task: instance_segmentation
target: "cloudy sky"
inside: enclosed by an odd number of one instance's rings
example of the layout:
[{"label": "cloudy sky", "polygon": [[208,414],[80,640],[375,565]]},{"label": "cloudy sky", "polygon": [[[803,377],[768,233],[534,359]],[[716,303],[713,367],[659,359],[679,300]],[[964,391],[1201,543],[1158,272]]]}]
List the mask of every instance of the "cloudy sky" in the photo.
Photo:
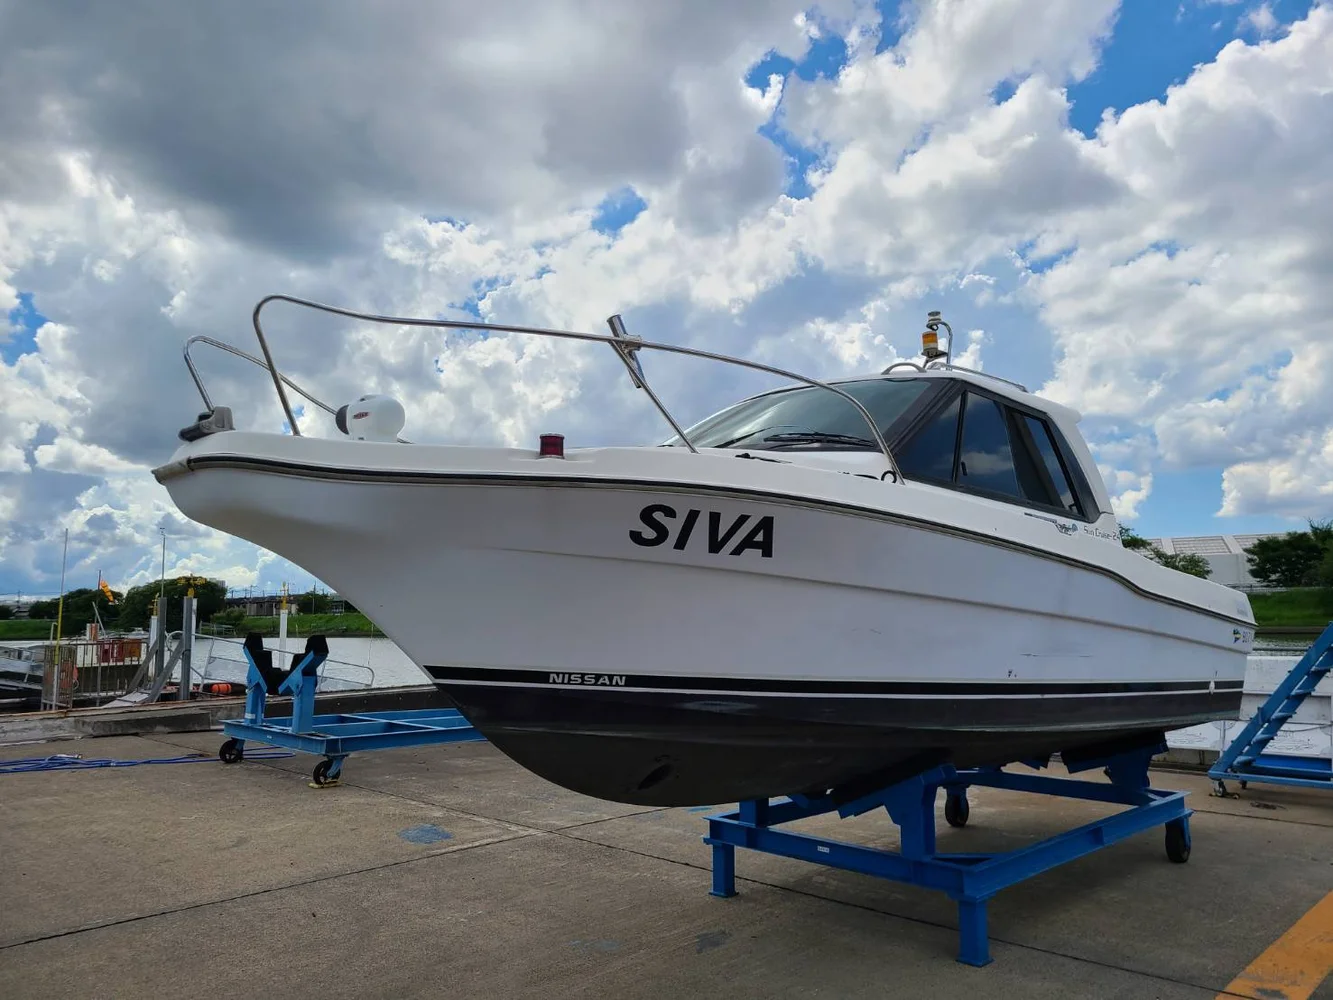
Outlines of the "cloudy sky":
[{"label": "cloudy sky", "polygon": [[[168,571],[222,575],[232,588],[311,585],[308,572],[181,518],[150,474],[201,407],[179,355],[186,337],[209,333],[253,350],[249,310],[274,291],[380,312],[547,324],[598,331],[618,311],[632,332],[830,376],[871,371],[916,352],[925,312],[941,308],[974,362],[1076,407],[1123,519],[1147,535],[1283,530],[1333,510],[1333,4],[1302,0],[1044,0],[1036,17],[1030,0],[832,0],[810,8],[795,0],[627,4],[612,0],[179,3],[175,0],[0,0],[0,317],[0,594],[55,593],[64,528],[70,529],[69,586],[154,580],[165,529]],[[275,308],[267,315],[279,365],[336,405],[372,390],[403,399],[412,440],[532,444],[541,430],[562,430],[571,444],[658,443],[668,431],[605,346],[364,327]],[[688,422],[767,384],[710,363],[649,354],[644,361],[659,393]],[[200,355],[211,390],[244,427],[283,430],[282,414],[262,371],[206,351]],[[333,436],[332,423],[310,413],[304,431]]]}]

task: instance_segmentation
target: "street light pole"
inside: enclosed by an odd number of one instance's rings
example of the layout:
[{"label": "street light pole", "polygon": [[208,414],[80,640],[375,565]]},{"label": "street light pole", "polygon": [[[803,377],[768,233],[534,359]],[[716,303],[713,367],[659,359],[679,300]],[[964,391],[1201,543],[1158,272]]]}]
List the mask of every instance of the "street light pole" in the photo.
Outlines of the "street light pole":
[{"label": "street light pole", "polygon": [[166,538],[165,529],[159,529],[162,536],[161,570],[158,607],[157,673],[165,668],[166,658],[166,624],[165,583]]}]

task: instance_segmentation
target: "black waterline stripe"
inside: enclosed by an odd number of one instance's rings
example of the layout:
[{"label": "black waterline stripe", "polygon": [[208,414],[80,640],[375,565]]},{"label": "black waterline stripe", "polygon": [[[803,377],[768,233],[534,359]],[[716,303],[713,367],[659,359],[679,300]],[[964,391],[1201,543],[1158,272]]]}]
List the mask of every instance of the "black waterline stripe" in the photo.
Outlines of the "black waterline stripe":
[{"label": "black waterline stripe", "polygon": [[908,515],[834,501],[796,496],[745,487],[721,487],[709,484],[638,479],[630,480],[590,477],[554,477],[488,473],[449,473],[409,470],[345,469],[280,460],[231,455],[205,455],[183,459],[188,470],[207,468],[253,468],[286,472],[312,478],[353,481],[412,483],[443,482],[458,485],[520,485],[552,488],[571,487],[719,495],[837,512],[898,523],[943,534],[947,534],[1048,559],[1107,576],[1140,596],[1245,628],[1256,627],[1251,622],[1149,591],[1109,568],[1063,555],[1052,551],[962,528],[919,519]]},{"label": "black waterline stripe", "polygon": [[[780,694],[992,695],[1073,695],[1169,692],[1208,694],[1211,688],[1207,682],[1189,681],[1141,682],[1011,682],[832,681],[655,675],[642,675],[630,673],[428,666],[427,671],[439,682],[481,682],[521,684],[572,690],[590,689],[621,690],[626,688],[686,690],[702,692],[720,691]],[[568,684],[550,681],[552,676],[570,676],[614,677],[624,683]],[[1243,690],[1243,681],[1229,681],[1212,684],[1211,691],[1218,693],[1230,693]]]}]

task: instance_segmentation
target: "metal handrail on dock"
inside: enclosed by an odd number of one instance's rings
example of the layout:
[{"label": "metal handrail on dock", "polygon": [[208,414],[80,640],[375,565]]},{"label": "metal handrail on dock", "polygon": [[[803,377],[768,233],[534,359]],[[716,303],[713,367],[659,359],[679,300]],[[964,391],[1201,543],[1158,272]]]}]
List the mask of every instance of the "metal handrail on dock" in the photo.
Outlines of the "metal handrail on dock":
[{"label": "metal handrail on dock", "polygon": [[[201,684],[212,680],[242,683],[248,672],[248,656],[245,650],[244,640],[228,636],[210,636],[201,634],[196,636],[196,645],[203,639],[211,644],[202,668],[198,671]],[[318,675],[322,690],[330,690],[329,681],[350,686],[346,689],[367,689],[375,687],[376,671],[367,664],[360,664],[328,657],[320,665]],[[236,676],[211,675],[210,668],[221,663],[236,664]],[[238,655],[234,657],[217,655],[219,644],[229,650],[234,647]],[[361,676],[357,678],[349,676],[339,676],[339,671]]]}]

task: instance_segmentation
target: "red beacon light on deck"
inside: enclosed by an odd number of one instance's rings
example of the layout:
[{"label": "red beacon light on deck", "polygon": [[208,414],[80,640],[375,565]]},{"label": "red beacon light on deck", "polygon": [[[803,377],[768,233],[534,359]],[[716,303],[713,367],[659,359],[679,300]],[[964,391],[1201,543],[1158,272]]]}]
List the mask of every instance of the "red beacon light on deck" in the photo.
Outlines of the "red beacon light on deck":
[{"label": "red beacon light on deck", "polygon": [[564,458],[564,435],[555,433],[540,434],[539,457],[551,457]]}]

